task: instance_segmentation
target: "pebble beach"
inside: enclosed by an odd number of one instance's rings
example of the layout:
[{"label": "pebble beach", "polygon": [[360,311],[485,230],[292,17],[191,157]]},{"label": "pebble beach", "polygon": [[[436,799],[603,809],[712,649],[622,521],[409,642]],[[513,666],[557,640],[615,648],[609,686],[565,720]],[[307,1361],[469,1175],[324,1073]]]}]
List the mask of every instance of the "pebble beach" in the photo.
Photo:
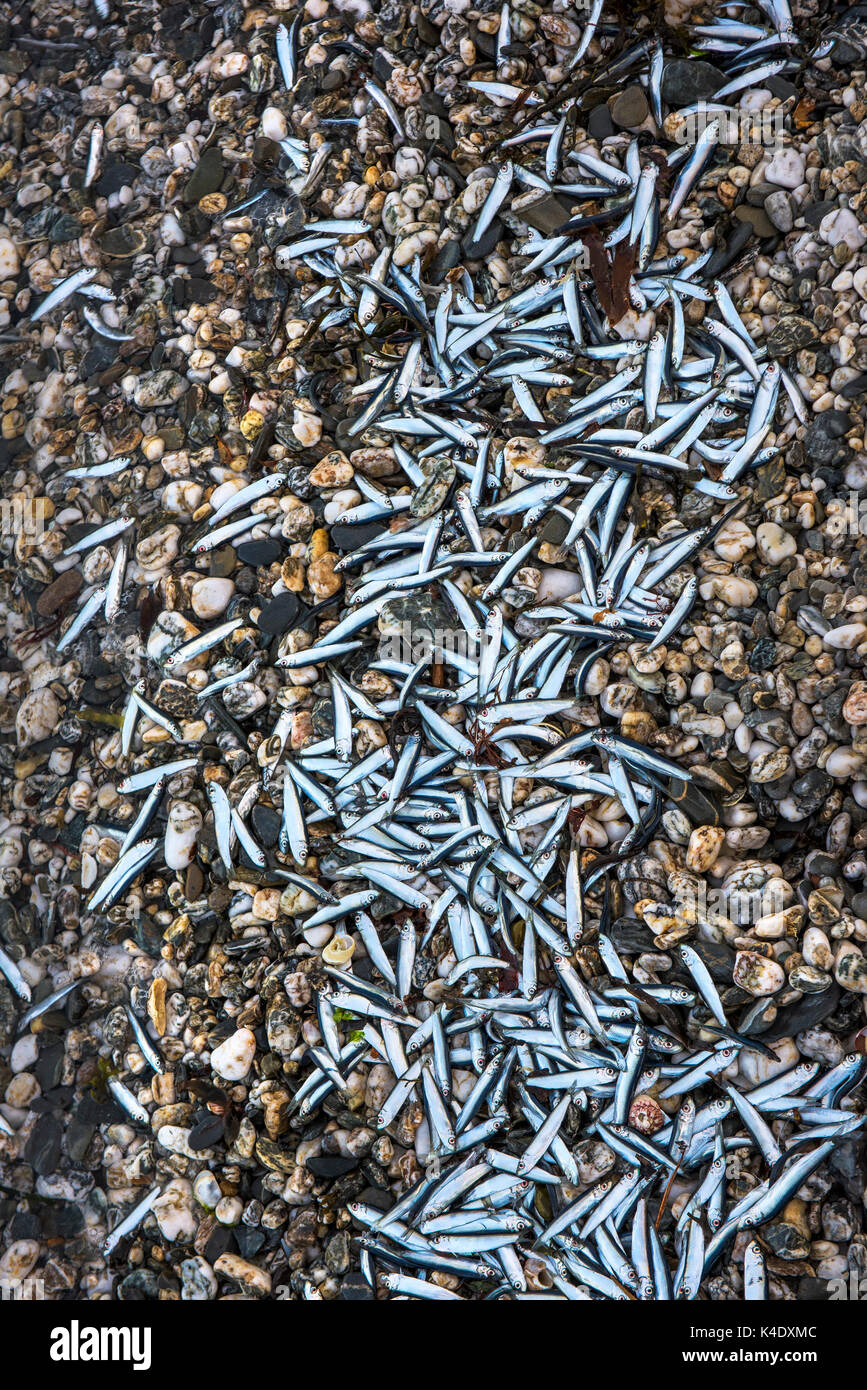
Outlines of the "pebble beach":
[{"label": "pebble beach", "polygon": [[0,16],[0,1286],[55,1301],[826,1301],[867,1277],[867,441],[867,10],[806,0],[755,4],[431,0],[48,4]]}]

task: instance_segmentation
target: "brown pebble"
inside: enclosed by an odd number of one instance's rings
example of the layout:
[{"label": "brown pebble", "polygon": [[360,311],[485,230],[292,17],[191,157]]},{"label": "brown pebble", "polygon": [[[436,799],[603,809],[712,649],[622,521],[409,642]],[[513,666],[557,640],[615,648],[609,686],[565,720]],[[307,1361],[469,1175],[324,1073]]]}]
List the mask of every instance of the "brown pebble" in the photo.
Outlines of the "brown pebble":
[{"label": "brown pebble", "polygon": [[649,110],[648,103],[644,93],[639,86],[630,86],[612,98],[609,103],[609,108],[612,120],[618,126],[625,129],[630,129],[638,127],[646,120]]},{"label": "brown pebble", "polygon": [[758,236],[764,238],[770,238],[780,234],[770,221],[763,209],[743,204],[735,209],[734,216],[740,221],[750,223]]},{"label": "brown pebble", "polygon": [[40,616],[45,617],[51,616],[63,606],[75,598],[82,588],[83,578],[80,571],[76,569],[69,569],[60,574],[57,579],[42,591],[36,603],[36,611]]}]

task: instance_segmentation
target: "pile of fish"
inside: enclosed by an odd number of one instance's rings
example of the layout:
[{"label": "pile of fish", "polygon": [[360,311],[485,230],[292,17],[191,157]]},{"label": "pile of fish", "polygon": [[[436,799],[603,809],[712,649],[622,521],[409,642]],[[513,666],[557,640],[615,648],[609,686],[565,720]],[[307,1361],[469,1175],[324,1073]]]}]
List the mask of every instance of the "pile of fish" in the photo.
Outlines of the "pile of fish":
[{"label": "pile of fish", "polygon": [[[387,441],[404,475],[392,491],[355,472],[364,501],[339,519],[366,535],[338,564],[352,584],[345,612],[309,647],[282,642],[276,664],[286,672],[314,669],[331,690],[329,733],[292,754],[288,709],[258,748],[258,776],[237,805],[195,756],[151,759],[118,787],[143,799],[115,863],[90,896],[87,910],[105,912],[159,855],[171,869],[184,864],[183,802],[171,808],[165,839],[146,834],[173,773],[201,767],[219,855],[230,877],[241,865],[308,893],[313,905],[300,930],[334,927],[316,1003],[320,1041],[311,1046],[292,1110],[302,1119],[346,1086],[356,1065],[386,1061],[397,1079],[377,1118],[383,1132],[410,1106],[424,1111],[426,1176],[388,1211],[352,1202],[365,1277],[399,1295],[446,1300],[463,1296],[429,1278],[445,1272],[500,1297],[694,1299],[736,1237],[772,1219],[862,1118],[841,1104],[863,1072],[856,1055],[825,1072],[811,1061],[745,1089],[737,1063],[749,1051],[777,1060],[765,1043],[732,1028],[709,970],[693,946],[678,946],[680,983],[639,987],[612,931],[611,881],[676,805],[689,805],[690,769],[610,727],[570,732],[570,711],[594,691],[599,659],[624,638],[653,652],[684,627],[699,583],[685,568],[739,510],[737,484],[777,453],[808,412],[795,380],[747,332],[722,282],[719,252],[664,252],[660,241],[715,156],[728,97],[800,66],[799,46],[786,0],[767,0],[762,26],[720,18],[693,28],[703,50],[725,59],[728,81],[692,114],[710,117],[694,144],[676,146],[661,166],[633,138],[619,165],[571,142],[577,111],[565,89],[546,100],[499,81],[470,80],[469,87],[512,117],[472,233],[478,244],[515,187],[588,205],[550,235],[527,234],[521,279],[506,299],[495,299],[489,277],[459,268],[428,282],[421,255],[398,265],[388,244],[365,274],[337,252],[372,230],[362,219],[313,220],[275,255],[278,268],[312,274],[315,332],[343,326],[359,340],[368,370],[345,442]],[[120,736],[127,755],[142,715],[182,744],[182,729],[147,693],[243,626],[236,617],[192,637],[158,622],[147,645],[152,671],[130,690]],[[91,593],[56,646],[60,652],[100,613],[117,614],[135,518],[122,515],[69,549],[118,542],[110,579]],[[202,526],[193,555],[242,539],[262,520],[253,505],[285,484],[283,468],[235,492]],[[665,56],[660,42],[641,40],[603,74],[642,82],[660,127]],[[395,614],[420,597],[446,621],[420,657],[388,646]],[[646,536],[636,483],[650,477],[679,488],[684,518]],[[588,854],[575,837],[585,813],[606,803],[621,832],[611,854]],[[576,567],[563,591],[541,598],[534,561],[542,536]],[[727,1154],[760,1153],[766,1175],[732,1206],[726,1200]],[[282,816],[280,866],[258,842],[248,812],[264,796]],[[202,707],[233,723],[217,699],[261,666],[260,651],[198,692]],[[85,270],[50,294],[32,320],[78,294],[88,323],[101,333]],[[574,1152],[578,1141],[598,1141],[616,1155],[618,1170],[589,1183]],[[281,139],[301,191],[330,150]],[[768,1296],[762,1242],[753,1238],[744,1252],[743,1297]],[[298,23],[278,29],[277,60],[289,91],[299,73]],[[435,933],[447,933],[455,963],[430,993],[426,951]],[[316,880],[305,872],[312,826],[332,825]],[[657,1231],[671,1194],[689,1190],[667,1250]],[[682,1102],[673,1119],[645,1124],[646,1092]],[[574,62],[605,27],[602,0],[594,0]],[[356,718],[382,725],[387,742],[360,754]],[[364,89],[404,138],[401,113],[370,79]],[[130,464],[119,459],[70,471],[69,478],[107,477]],[[381,672],[394,692],[381,699],[361,689],[361,672]],[[353,972],[350,929],[357,932],[373,969]],[[151,1208],[157,1188],[109,1239],[110,1247]],[[386,895],[398,904],[401,924],[368,911]],[[161,1058],[130,1011],[137,1038],[156,1072]],[[133,1114],[134,1097],[117,1081],[112,1093]],[[685,307],[698,299],[708,311],[696,327]],[[504,6],[498,43],[510,44],[509,5]],[[455,1069],[477,1078],[458,1098]],[[229,210],[228,217],[253,209],[264,191]],[[642,336],[648,314],[664,326]]]}]

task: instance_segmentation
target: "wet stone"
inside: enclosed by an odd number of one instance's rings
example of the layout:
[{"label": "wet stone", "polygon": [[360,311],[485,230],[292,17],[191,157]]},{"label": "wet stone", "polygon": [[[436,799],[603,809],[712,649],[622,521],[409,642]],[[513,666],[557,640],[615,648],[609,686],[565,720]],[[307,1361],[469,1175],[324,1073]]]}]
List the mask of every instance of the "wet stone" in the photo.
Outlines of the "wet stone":
[{"label": "wet stone", "polygon": [[504,232],[503,224],[499,218],[495,217],[478,240],[473,240],[473,228],[461,239],[461,249],[465,258],[471,260],[480,260],[489,255],[494,251]]},{"label": "wet stone", "polygon": [[81,1162],[96,1131],[95,1126],[83,1123],[77,1118],[73,1116],[68,1125],[64,1137],[64,1146],[71,1162],[76,1163]]},{"label": "wet stone", "polygon": [[339,1298],[346,1301],[372,1301],[376,1296],[361,1273],[349,1273],[342,1279]]},{"label": "wet stone", "polygon": [[762,207],[752,207],[742,204],[735,211],[735,217],[741,222],[749,226],[755,234],[761,238],[766,239],[778,235],[777,230]]},{"label": "wet stone", "polygon": [[339,1155],[325,1155],[311,1157],[307,1162],[307,1167],[317,1178],[336,1178],[353,1171],[358,1165],[358,1159]]},{"label": "wet stone", "polygon": [[257,803],[254,807],[251,814],[252,823],[258,839],[267,848],[272,848],[277,843],[283,818],[275,811],[261,803]]},{"label": "wet stone", "polygon": [[769,356],[782,358],[813,344],[819,336],[818,331],[812,322],[797,315],[791,314],[784,317],[768,335],[767,342]]},{"label": "wet stone", "polygon": [[53,1090],[59,1083],[63,1072],[64,1050],[62,1044],[42,1047],[34,1067],[34,1071],[43,1093]]},{"label": "wet stone", "polygon": [[234,1233],[239,1253],[245,1259],[252,1260],[259,1252],[265,1243],[265,1235],[260,1231],[252,1230],[242,1225],[236,1228]]},{"label": "wet stone", "polygon": [[674,108],[690,105],[696,101],[710,99],[726,82],[726,76],[711,63],[701,60],[676,59],[666,63],[663,75],[662,88],[663,101]]},{"label": "wet stone", "polygon": [[83,578],[79,570],[71,569],[64,572],[51,584],[44,589],[37,600],[36,609],[40,616],[47,617],[53,614],[59,609],[72,601],[80,591],[83,583]]},{"label": "wet stone", "polygon": [[846,457],[848,450],[846,444],[840,441],[840,435],[844,432],[833,419],[827,419],[821,414],[818,419],[810,424],[807,429],[804,442],[807,453],[812,462],[828,464]]},{"label": "wet stone", "polygon": [[771,1043],[781,1038],[795,1035],[824,1021],[835,1009],[842,993],[838,985],[832,984],[825,991],[807,996],[781,1011],[778,1018],[761,1036],[763,1041]]},{"label": "wet stone", "polygon": [[251,541],[240,544],[236,548],[237,557],[242,563],[256,567],[263,567],[271,564],[280,559],[283,553],[283,547],[276,541],[269,539],[261,541]]},{"label": "wet stone", "polygon": [[288,592],[273,599],[263,607],[256,622],[261,631],[272,634],[281,633],[295,625],[298,618],[304,611],[304,606],[296,594]]},{"label": "wet stone", "polygon": [[188,1144],[190,1149],[196,1152],[210,1149],[220,1141],[226,1125],[222,1116],[209,1116],[192,1127],[188,1137]]},{"label": "wet stone", "polygon": [[223,158],[219,146],[213,144],[201,157],[183,190],[184,201],[188,204],[195,204],[208,194],[216,192],[221,186],[224,175],[224,167]]},{"label": "wet stone", "polygon": [[794,223],[794,216],[793,201],[790,196],[781,190],[777,190],[767,195],[763,202],[764,209],[772,225],[779,231],[785,233],[791,231]]},{"label": "wet stone", "polygon": [[616,133],[611,113],[607,104],[600,104],[592,109],[587,119],[588,133],[599,142]]},{"label": "wet stone", "polygon": [[369,541],[382,534],[384,528],[379,524],[375,523],[363,524],[338,524],[333,525],[330,532],[331,542],[335,549],[339,551],[349,551],[364,545]]},{"label": "wet stone", "polygon": [[615,126],[627,129],[635,129],[643,123],[647,117],[649,110],[647,99],[642,88],[634,85],[628,87],[611,100],[610,107],[611,118]]},{"label": "wet stone", "polygon": [[439,284],[448,271],[459,265],[461,254],[461,243],[455,239],[449,239],[439,248],[428,269],[428,277],[433,284]]},{"label": "wet stone", "polygon": [[817,769],[812,769],[792,783],[791,794],[796,800],[799,812],[802,816],[806,816],[819,809],[833,786],[833,781],[831,777]]},{"label": "wet stone", "polygon": [[107,198],[118,192],[124,187],[133,185],[140,173],[139,166],[119,161],[108,164],[100,176],[95,185],[97,193],[101,196]]},{"label": "wet stone", "polygon": [[213,283],[207,280],[193,277],[185,282],[186,302],[193,304],[208,304],[219,298],[219,290]]},{"label": "wet stone", "polygon": [[521,217],[530,227],[545,235],[554,235],[570,218],[571,214],[569,209],[562,200],[553,195],[546,195],[521,208]]},{"label": "wet stone", "polygon": [[448,460],[440,460],[423,465],[425,479],[417,488],[413,496],[410,508],[412,515],[423,520],[435,515],[442,507],[456,476],[455,465]]},{"label": "wet stone", "polygon": [[38,1120],[28,1141],[26,1151],[27,1159],[36,1173],[42,1176],[49,1176],[56,1171],[60,1159],[63,1134],[63,1128],[59,1120],[52,1115],[45,1115]]},{"label": "wet stone", "polygon": [[822,201],[812,204],[805,209],[803,214],[804,219],[808,226],[814,227],[818,227],[822,220],[826,216],[837,208],[837,202],[828,200],[830,201]]}]

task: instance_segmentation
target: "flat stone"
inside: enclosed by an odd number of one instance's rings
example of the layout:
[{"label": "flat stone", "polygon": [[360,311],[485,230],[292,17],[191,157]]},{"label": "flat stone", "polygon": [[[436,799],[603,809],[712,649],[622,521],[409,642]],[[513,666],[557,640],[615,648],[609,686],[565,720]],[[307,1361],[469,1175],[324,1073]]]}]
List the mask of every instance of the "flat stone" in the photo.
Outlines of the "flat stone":
[{"label": "flat stone", "polygon": [[64,1138],[66,1152],[71,1162],[76,1164],[81,1162],[96,1131],[95,1126],[84,1123],[74,1114],[69,1122]]},{"label": "flat stone", "polygon": [[51,1091],[59,1084],[63,1069],[64,1051],[62,1044],[42,1048],[33,1070],[43,1092]]},{"label": "flat stone", "polygon": [[263,1232],[240,1225],[235,1230],[235,1237],[239,1252],[243,1257],[249,1259],[255,1256],[261,1249],[265,1241],[265,1236]]},{"label": "flat stone", "polygon": [[344,1175],[354,1170],[358,1165],[359,1159],[351,1156],[333,1155],[325,1154],[308,1158],[306,1162],[306,1168],[316,1176],[322,1178],[336,1178]]},{"label": "flat stone", "polygon": [[76,569],[70,569],[65,571],[51,584],[42,591],[36,603],[36,612],[44,618],[52,615],[77,596],[83,586],[83,577],[80,571]]},{"label": "flat stone", "polygon": [[258,625],[261,631],[271,634],[283,633],[293,626],[297,625],[297,618],[303,613],[305,607],[295,593],[289,591],[274,598],[264,605],[259,614]]},{"label": "flat stone", "polygon": [[205,1259],[212,1265],[222,1254],[231,1253],[237,1250],[237,1246],[232,1229],[217,1224],[209,1237],[203,1253]]},{"label": "flat stone", "polygon": [[677,59],[665,64],[662,81],[662,98],[668,105],[676,108],[688,105],[700,100],[709,98],[726,83],[725,75],[714,65],[705,61],[688,59]]},{"label": "flat stone", "polygon": [[139,166],[122,162],[116,162],[107,166],[97,181],[95,187],[98,194],[103,197],[108,197],[117,192],[124,187],[133,185],[140,172]]},{"label": "flat stone", "polygon": [[74,1202],[66,1202],[61,1204],[53,1205],[44,1213],[42,1223],[42,1235],[45,1240],[68,1240],[80,1233],[84,1227],[84,1210]]},{"label": "flat stone", "polygon": [[647,99],[641,87],[634,85],[628,87],[622,92],[613,97],[609,103],[609,107],[612,120],[615,125],[623,129],[635,129],[645,121],[649,113],[649,108]]},{"label": "flat stone", "polygon": [[37,1122],[25,1148],[25,1157],[39,1176],[50,1176],[56,1172],[60,1158],[63,1130],[59,1121],[52,1115],[44,1115]]},{"label": "flat stone", "polygon": [[473,240],[474,224],[461,240],[461,249],[465,257],[470,260],[480,260],[492,254],[504,233],[504,227],[502,221],[496,216],[477,241]]},{"label": "flat stone", "polygon": [[791,82],[778,75],[764,79],[763,84],[771,93],[782,101],[786,100],[792,96],[799,97],[799,89]]},{"label": "flat stone", "polygon": [[363,1276],[358,1272],[351,1272],[345,1276],[342,1282],[338,1298],[345,1301],[372,1301],[375,1296]]},{"label": "flat stone", "polygon": [[440,283],[446,274],[459,263],[461,256],[461,244],[456,238],[451,238],[442,244],[432,261],[427,273],[427,279],[434,284]]},{"label": "flat stone", "polygon": [[257,802],[251,813],[251,820],[258,839],[266,848],[271,848],[277,844],[282,821],[281,816],[271,808]]},{"label": "flat stone", "polygon": [[801,215],[808,226],[818,227],[824,217],[836,209],[838,205],[835,201],[824,201],[813,204],[802,211]]},{"label": "flat stone", "polygon": [[804,439],[804,445],[810,462],[821,464],[830,464],[845,456],[848,451],[845,442],[841,440],[839,431],[835,429],[833,420],[826,419],[826,413],[822,413],[808,425]]},{"label": "flat stone", "polygon": [[615,129],[611,113],[607,104],[602,103],[592,109],[588,117],[587,126],[589,135],[597,141],[601,141],[615,134]]},{"label": "flat stone", "polygon": [[372,522],[371,523],[349,524],[337,523],[330,529],[330,541],[333,548],[340,551],[346,551],[359,548],[369,541],[382,534],[385,528],[380,523]]},{"label": "flat stone", "polygon": [[548,234],[556,233],[571,217],[570,211],[561,200],[551,194],[544,194],[532,203],[523,206],[520,210],[521,219],[535,230]]},{"label": "flat stone", "polygon": [[189,1148],[194,1151],[209,1149],[217,1145],[222,1138],[225,1126],[224,1116],[212,1115],[199,1122],[191,1128],[188,1138]]},{"label": "flat stone", "polygon": [[83,357],[81,361],[80,378],[85,381],[105,371],[114,364],[118,356],[118,344],[99,338]]},{"label": "flat stone", "polygon": [[283,552],[283,547],[276,541],[272,539],[246,542],[236,548],[237,557],[245,564],[256,567],[263,567],[273,563],[280,558]]},{"label": "flat stone", "polygon": [[220,292],[211,281],[199,278],[190,278],[186,283],[186,299],[188,303],[197,304],[209,304],[218,298]]},{"label": "flat stone", "polygon": [[709,280],[720,275],[741,253],[751,238],[752,228],[748,222],[740,221],[735,224],[727,240],[723,246],[716,249],[704,269],[704,278]]},{"label": "flat stone", "polygon": [[743,204],[734,210],[736,219],[751,226],[757,235],[762,238],[768,238],[778,235],[777,230],[771,222],[763,208],[751,207]]},{"label": "flat stone", "polygon": [[713,980],[718,984],[730,984],[736,957],[734,952],[726,945],[696,938],[691,943],[697,954],[707,968]]},{"label": "flat stone", "polygon": [[221,150],[217,145],[213,145],[202,155],[184,188],[183,199],[186,204],[195,204],[208,194],[218,191],[222,183],[224,175],[224,166]]},{"label": "flat stone", "polygon": [[770,498],[778,496],[784,488],[786,475],[785,465],[782,455],[778,455],[761,466],[756,470],[756,500],[760,502],[768,501]]},{"label": "flat stone", "polygon": [[795,314],[789,314],[780,319],[768,335],[767,340],[768,355],[773,358],[782,358],[802,349],[812,346],[819,338],[819,331],[810,320]]}]

